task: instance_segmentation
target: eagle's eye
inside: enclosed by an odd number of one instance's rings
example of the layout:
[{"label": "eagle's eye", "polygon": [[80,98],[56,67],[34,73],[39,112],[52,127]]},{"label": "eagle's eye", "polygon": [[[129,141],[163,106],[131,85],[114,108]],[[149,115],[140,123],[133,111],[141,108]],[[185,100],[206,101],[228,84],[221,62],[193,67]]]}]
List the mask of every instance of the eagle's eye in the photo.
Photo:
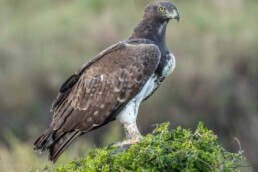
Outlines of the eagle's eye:
[{"label": "eagle's eye", "polygon": [[159,11],[164,12],[166,9],[164,7],[160,7],[159,10]]}]

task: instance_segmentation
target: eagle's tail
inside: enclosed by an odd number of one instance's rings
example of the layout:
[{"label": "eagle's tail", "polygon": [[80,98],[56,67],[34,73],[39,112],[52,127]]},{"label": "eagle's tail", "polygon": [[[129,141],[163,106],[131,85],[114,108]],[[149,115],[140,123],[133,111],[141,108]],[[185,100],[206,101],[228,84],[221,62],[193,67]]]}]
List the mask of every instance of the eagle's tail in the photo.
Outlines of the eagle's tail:
[{"label": "eagle's tail", "polygon": [[49,150],[49,160],[53,161],[54,164],[56,161],[66,148],[78,137],[82,134],[80,131],[65,132],[59,133],[51,131],[53,132],[44,131],[46,132],[36,140],[34,144],[34,150],[38,150],[41,152],[47,149]]}]

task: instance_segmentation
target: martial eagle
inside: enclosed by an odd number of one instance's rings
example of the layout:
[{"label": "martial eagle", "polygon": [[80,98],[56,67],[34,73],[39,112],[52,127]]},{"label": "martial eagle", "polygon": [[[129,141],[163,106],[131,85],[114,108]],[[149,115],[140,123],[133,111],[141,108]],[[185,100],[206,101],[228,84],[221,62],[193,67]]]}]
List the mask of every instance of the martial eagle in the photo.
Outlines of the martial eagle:
[{"label": "martial eagle", "polygon": [[42,151],[49,149],[49,160],[55,162],[67,147],[78,137],[86,133],[96,129],[116,119],[119,119],[125,130],[127,141],[121,142],[126,144],[138,142],[141,135],[137,128],[136,121],[139,106],[141,102],[151,96],[161,83],[173,70],[175,66],[175,58],[166,46],[165,35],[167,25],[170,19],[177,19],[179,22],[179,14],[175,5],[169,2],[159,1],[150,4],[145,7],[143,19],[135,28],[129,39],[120,42],[108,48],[103,51],[90,61],[84,65],[61,86],[59,93],[52,106],[53,119],[50,125],[40,137],[34,142],[34,149]]}]

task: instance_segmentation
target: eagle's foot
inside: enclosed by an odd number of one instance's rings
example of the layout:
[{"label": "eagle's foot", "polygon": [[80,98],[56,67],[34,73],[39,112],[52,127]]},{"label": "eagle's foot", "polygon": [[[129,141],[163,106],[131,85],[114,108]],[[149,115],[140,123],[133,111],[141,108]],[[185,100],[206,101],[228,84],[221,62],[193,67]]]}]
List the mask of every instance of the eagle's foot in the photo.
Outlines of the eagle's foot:
[{"label": "eagle's foot", "polygon": [[111,144],[110,146],[115,146],[123,148],[124,147],[129,147],[134,144],[141,142],[142,138],[142,136],[138,136],[138,137],[122,141],[123,142],[119,142]]},{"label": "eagle's foot", "polygon": [[115,154],[125,151],[130,148],[133,144],[137,144],[137,143],[141,142],[142,138],[141,136],[133,139],[129,139],[121,142],[114,143],[108,146],[111,147],[109,146],[114,146],[119,147],[119,148],[111,153],[111,154]]}]

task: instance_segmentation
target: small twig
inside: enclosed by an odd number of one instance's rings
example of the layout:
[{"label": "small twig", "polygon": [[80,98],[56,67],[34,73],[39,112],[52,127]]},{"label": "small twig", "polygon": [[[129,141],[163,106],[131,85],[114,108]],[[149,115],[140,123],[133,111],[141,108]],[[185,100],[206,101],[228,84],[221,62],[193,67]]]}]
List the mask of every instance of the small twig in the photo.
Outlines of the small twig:
[{"label": "small twig", "polygon": [[112,155],[122,152],[126,151],[132,146],[129,144],[125,145],[123,145],[123,146],[111,152],[110,155]]},{"label": "small twig", "polygon": [[198,131],[194,131],[196,132],[192,135],[195,136],[196,136],[196,135],[200,137],[202,137],[202,136]]},{"label": "small twig", "polygon": [[239,152],[243,151],[242,150],[240,141],[235,137],[234,136],[234,140],[238,143],[239,148]]},{"label": "small twig", "polygon": [[196,156],[197,159],[207,165],[210,169],[211,171],[212,169],[212,168],[210,164],[203,160],[197,157]]},{"label": "small twig", "polygon": [[252,166],[248,165],[239,165],[237,166],[231,167],[235,169],[238,168],[250,168]]}]

